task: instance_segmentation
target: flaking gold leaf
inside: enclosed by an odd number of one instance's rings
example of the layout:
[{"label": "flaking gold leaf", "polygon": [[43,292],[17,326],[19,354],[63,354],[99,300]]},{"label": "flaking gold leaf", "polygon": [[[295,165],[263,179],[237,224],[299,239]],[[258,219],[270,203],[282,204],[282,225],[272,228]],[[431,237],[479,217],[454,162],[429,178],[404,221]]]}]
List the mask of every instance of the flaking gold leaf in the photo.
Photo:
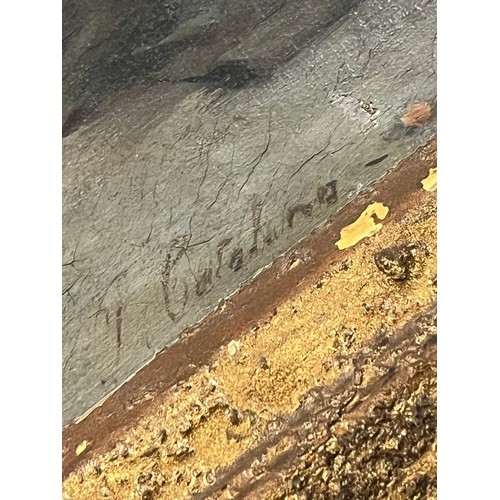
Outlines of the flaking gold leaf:
[{"label": "flaking gold leaf", "polygon": [[85,440],[79,444],[76,449],[76,455],[78,456],[80,455],[87,449],[88,445],[88,441]]},{"label": "flaking gold leaf", "polygon": [[348,248],[354,245],[364,238],[371,236],[383,228],[381,223],[376,223],[374,219],[375,215],[380,220],[384,220],[390,209],[381,203],[373,203],[368,206],[355,222],[345,227],[341,231],[339,240],[335,243],[340,250]]},{"label": "flaking gold leaf", "polygon": [[422,186],[425,191],[435,191],[437,188],[437,168],[431,168],[429,171],[429,175],[424,179],[421,182]]}]

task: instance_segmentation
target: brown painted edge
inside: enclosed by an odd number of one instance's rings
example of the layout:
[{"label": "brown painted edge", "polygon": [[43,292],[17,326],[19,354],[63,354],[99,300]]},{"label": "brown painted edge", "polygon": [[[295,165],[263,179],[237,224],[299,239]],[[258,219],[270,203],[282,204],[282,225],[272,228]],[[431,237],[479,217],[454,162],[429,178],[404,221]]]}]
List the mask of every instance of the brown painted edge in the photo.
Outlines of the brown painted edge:
[{"label": "brown painted edge", "polygon": [[[433,139],[364,191],[322,225],[276,260],[253,280],[243,285],[237,293],[220,303],[218,307],[201,322],[186,329],[176,343],[166,348],[85,418],[69,424],[63,431],[62,473],[64,478],[89,460],[112,449],[125,432],[136,424],[158,401],[158,397],[177,384],[189,378],[201,366],[210,364],[211,359],[221,346],[233,339],[238,338],[255,325],[269,318],[277,306],[292,293],[296,293],[321,275],[332,262],[344,260],[350,253],[350,249],[339,251],[335,245],[339,238],[341,229],[355,220],[370,202],[382,202],[391,209],[385,221],[398,220],[404,215],[408,197],[413,193],[422,189],[421,181],[436,164],[436,140]],[[89,442],[88,449],[78,457],[75,452],[77,446],[85,439]],[[299,257],[301,264],[290,269],[290,264]]]}]

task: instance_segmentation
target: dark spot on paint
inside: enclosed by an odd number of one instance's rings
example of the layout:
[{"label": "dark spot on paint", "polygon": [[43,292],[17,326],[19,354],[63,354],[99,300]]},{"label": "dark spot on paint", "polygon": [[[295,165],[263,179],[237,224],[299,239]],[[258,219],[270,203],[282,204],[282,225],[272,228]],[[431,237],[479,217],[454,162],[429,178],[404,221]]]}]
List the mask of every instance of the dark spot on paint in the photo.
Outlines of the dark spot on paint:
[{"label": "dark spot on paint", "polygon": [[214,85],[225,88],[232,89],[244,87],[259,77],[258,73],[250,67],[247,60],[237,60],[224,63],[217,66],[204,75],[195,76],[184,78],[183,81],[192,82],[197,82]]},{"label": "dark spot on paint", "polygon": [[362,103],[361,108],[366,112],[371,115],[373,115],[376,113],[377,109],[373,104],[371,101],[370,102],[366,102]]},{"label": "dark spot on paint", "polygon": [[233,271],[237,271],[242,268],[243,264],[243,252],[242,248],[236,248],[231,255],[230,259],[229,266]]},{"label": "dark spot on paint", "polygon": [[385,160],[388,156],[388,154],[386,154],[369,162],[364,166],[368,167],[373,166]]}]

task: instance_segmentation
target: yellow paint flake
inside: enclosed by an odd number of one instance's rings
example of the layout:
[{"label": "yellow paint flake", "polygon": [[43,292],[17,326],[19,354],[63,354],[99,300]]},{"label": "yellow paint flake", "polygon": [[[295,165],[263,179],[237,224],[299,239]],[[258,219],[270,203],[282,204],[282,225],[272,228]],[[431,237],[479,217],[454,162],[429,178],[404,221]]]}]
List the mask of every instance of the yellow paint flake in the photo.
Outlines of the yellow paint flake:
[{"label": "yellow paint flake", "polygon": [[88,446],[88,442],[85,440],[77,446],[76,451],[76,455],[78,456],[82,454],[87,448]]},{"label": "yellow paint flake", "polygon": [[374,217],[375,216],[380,220],[384,220],[390,209],[381,203],[373,203],[368,206],[355,222],[343,228],[340,234],[340,240],[335,243],[340,250],[348,248],[354,245],[364,238],[369,237],[379,231],[382,227],[382,223],[376,223]]},{"label": "yellow paint flake", "polygon": [[437,168],[431,168],[429,171],[429,175],[424,179],[421,182],[422,185],[424,190],[429,191],[435,191],[437,188]]}]

